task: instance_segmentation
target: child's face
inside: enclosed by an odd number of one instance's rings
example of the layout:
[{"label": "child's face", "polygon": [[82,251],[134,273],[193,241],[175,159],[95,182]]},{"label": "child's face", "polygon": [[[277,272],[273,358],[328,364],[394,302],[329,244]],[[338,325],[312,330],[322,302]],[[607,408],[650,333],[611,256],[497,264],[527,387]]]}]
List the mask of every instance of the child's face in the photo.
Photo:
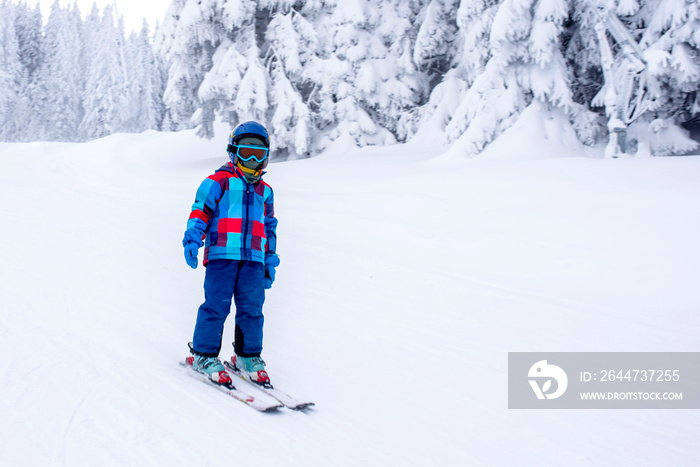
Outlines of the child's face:
[{"label": "child's face", "polygon": [[247,168],[256,171],[261,170],[267,166],[269,151],[264,142],[258,138],[252,137],[246,137],[237,142],[236,146],[236,154],[238,159],[238,163]]}]

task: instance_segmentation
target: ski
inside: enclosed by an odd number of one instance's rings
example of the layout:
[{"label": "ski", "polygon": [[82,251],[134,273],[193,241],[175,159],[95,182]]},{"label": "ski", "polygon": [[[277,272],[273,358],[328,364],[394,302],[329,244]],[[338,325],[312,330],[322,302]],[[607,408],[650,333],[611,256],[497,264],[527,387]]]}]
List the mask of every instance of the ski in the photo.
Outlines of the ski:
[{"label": "ski", "polygon": [[188,374],[195,379],[204,382],[204,383],[221,391],[239,401],[261,412],[272,411],[284,406],[281,402],[277,401],[271,402],[267,402],[261,399],[255,397],[234,387],[233,385],[227,386],[219,385],[213,382],[204,374],[198,372],[185,362],[180,362],[180,365],[185,368]]},{"label": "ski", "polygon": [[228,371],[236,375],[249,385],[277,400],[279,403],[292,410],[302,410],[315,405],[315,402],[302,402],[287,394],[273,387],[267,387],[259,385],[248,378],[248,376],[241,372],[229,361],[222,362]]}]

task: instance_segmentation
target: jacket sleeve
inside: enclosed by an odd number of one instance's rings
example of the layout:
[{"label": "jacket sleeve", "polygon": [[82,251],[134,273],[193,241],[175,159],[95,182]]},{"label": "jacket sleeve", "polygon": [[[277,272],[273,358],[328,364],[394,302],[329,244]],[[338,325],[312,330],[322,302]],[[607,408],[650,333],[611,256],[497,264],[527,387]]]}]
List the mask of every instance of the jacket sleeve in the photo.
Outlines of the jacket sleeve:
[{"label": "jacket sleeve", "polygon": [[187,223],[187,230],[184,238],[191,237],[203,238],[206,233],[218,203],[222,196],[223,191],[220,183],[211,176],[204,180],[197,190],[194,203]]},{"label": "jacket sleeve", "polygon": [[266,245],[265,254],[276,254],[277,242],[276,229],[278,222],[274,214],[274,194],[272,188],[269,188],[269,195],[265,200],[265,233],[267,241]]}]

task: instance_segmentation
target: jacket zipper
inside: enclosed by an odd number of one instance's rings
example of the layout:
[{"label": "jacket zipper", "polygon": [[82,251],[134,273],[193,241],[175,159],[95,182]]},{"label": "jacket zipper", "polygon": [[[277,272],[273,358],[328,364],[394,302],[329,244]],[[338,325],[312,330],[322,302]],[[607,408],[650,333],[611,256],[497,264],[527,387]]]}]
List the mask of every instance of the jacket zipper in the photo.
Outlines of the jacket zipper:
[{"label": "jacket zipper", "polygon": [[250,186],[247,181],[243,177],[243,181],[245,185],[246,193],[245,200],[246,206],[244,222],[244,233],[242,245],[245,260],[251,260],[252,258],[250,252],[251,248],[248,247],[248,241],[250,217]]}]

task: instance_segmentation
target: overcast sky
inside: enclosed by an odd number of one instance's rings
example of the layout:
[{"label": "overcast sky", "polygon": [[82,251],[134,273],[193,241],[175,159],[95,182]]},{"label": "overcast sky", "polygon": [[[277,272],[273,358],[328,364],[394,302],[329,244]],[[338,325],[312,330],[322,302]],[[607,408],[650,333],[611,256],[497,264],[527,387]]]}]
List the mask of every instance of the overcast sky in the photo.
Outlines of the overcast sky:
[{"label": "overcast sky", "polygon": [[[80,11],[84,16],[91,11],[93,3],[97,5],[101,12],[107,4],[115,4],[119,15],[124,18],[127,35],[133,29],[140,30],[144,16],[149,23],[152,33],[156,22],[162,22],[165,14],[172,0],[59,0],[61,5],[66,6],[76,3]],[[29,0],[28,5],[34,5],[38,3],[41,5],[44,22],[48,17],[51,6],[55,0]]]}]

